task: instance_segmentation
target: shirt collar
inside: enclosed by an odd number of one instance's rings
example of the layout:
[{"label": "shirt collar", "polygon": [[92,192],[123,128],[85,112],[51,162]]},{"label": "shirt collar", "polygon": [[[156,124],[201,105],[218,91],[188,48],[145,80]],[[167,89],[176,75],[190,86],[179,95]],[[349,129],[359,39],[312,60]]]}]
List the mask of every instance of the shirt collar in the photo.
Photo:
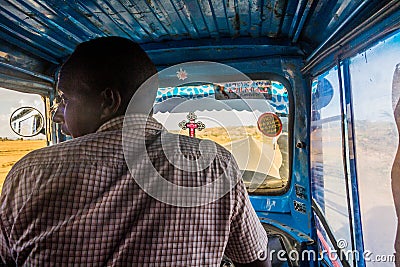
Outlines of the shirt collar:
[{"label": "shirt collar", "polygon": [[128,126],[130,130],[138,129],[142,129],[144,128],[154,130],[165,130],[163,126],[154,118],[145,114],[128,114],[130,115],[120,116],[116,117],[109,120],[99,127],[96,132],[100,132],[117,130],[121,130],[124,125]]}]

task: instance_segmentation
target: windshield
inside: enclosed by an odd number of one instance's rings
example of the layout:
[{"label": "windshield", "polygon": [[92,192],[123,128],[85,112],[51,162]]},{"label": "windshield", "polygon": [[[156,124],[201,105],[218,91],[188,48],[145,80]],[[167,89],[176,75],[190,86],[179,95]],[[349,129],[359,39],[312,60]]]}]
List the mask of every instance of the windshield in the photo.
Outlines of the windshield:
[{"label": "windshield", "polygon": [[171,132],[214,141],[223,146],[233,154],[243,175],[243,179],[249,192],[256,193],[265,193],[282,189],[287,185],[289,174],[288,133],[289,102],[287,89],[279,81],[263,80],[257,81],[235,82],[212,84],[201,84],[159,88],[154,107],[154,117],[158,120]]}]

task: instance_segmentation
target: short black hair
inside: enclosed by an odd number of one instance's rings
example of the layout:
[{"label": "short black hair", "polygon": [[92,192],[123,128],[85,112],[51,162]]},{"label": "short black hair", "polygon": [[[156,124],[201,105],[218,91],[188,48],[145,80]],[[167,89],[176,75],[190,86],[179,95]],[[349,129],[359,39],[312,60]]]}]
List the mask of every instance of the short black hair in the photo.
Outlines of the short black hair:
[{"label": "short black hair", "polygon": [[86,86],[75,85],[76,89],[83,91],[80,93],[87,93],[92,94],[99,93],[107,88],[112,88],[119,91],[123,100],[122,105],[126,108],[131,98],[141,84],[157,72],[155,65],[144,50],[134,41],[125,38],[114,36],[109,37],[102,37],[90,40],[79,44],[71,55],[67,59],[61,67],[59,74],[59,80],[64,79],[74,79],[79,77],[79,81]]}]

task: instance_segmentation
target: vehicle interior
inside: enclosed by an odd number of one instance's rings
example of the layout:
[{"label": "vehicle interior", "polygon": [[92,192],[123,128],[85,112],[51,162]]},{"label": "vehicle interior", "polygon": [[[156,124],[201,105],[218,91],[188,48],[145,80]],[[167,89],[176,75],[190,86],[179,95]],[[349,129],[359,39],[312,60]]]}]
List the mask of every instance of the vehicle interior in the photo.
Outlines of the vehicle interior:
[{"label": "vehicle interior", "polygon": [[[2,0],[0,7],[0,87],[19,92],[41,95],[44,105],[44,115],[34,109],[18,111],[11,116],[11,127],[23,136],[42,133],[49,146],[68,139],[51,120],[52,107],[57,95],[55,83],[57,69],[79,43],[101,36],[119,36],[129,38],[141,44],[162,74],[153,110],[155,116],[169,131],[215,141],[229,150],[234,156],[240,168],[253,205],[269,236],[269,250],[286,252],[281,255],[272,254],[273,266],[366,266],[364,259],[332,259],[325,255],[317,259],[301,259],[289,256],[291,252],[334,250],[340,255],[345,249],[338,244],[343,232],[352,250],[364,251],[360,205],[357,188],[357,177],[351,151],[355,152],[351,138],[352,126],[346,116],[352,117],[349,94],[340,95],[337,112],[324,118],[321,110],[335,102],[338,92],[350,92],[348,86],[353,59],[379,42],[397,34],[400,28],[400,0],[148,0],[144,1],[84,0],[65,1],[45,0]],[[343,195],[337,195],[343,203],[345,229],[336,226],[327,214],[330,206],[316,180],[319,171],[328,169],[318,165],[320,155],[312,152],[324,138],[321,129],[327,125],[338,127],[339,163],[331,163],[343,170]],[[228,259],[224,259],[220,266],[233,266]],[[339,77],[336,85],[330,75]],[[177,77],[176,82],[171,82],[171,77]],[[223,65],[233,69],[225,71]],[[23,131],[32,132],[24,135]]]}]

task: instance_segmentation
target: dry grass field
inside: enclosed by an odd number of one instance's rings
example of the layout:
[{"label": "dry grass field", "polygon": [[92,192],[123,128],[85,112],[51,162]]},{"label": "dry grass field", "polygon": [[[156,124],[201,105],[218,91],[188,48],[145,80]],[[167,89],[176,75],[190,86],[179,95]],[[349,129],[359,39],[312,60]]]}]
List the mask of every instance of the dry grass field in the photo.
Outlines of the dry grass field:
[{"label": "dry grass field", "polygon": [[[201,131],[196,131],[196,137],[202,139],[209,139],[218,143],[222,145],[238,140],[246,138],[248,135],[259,141],[269,143],[272,141],[272,138],[264,136],[261,133],[255,126],[240,126],[238,127],[224,127],[226,128],[219,127],[211,128],[207,128]],[[170,132],[188,135],[188,130],[181,130],[177,131],[172,131]]]},{"label": "dry grass field", "polygon": [[0,190],[1,190],[4,180],[7,174],[11,168],[18,160],[31,151],[46,146],[46,140],[6,140],[4,141],[0,141]]}]

